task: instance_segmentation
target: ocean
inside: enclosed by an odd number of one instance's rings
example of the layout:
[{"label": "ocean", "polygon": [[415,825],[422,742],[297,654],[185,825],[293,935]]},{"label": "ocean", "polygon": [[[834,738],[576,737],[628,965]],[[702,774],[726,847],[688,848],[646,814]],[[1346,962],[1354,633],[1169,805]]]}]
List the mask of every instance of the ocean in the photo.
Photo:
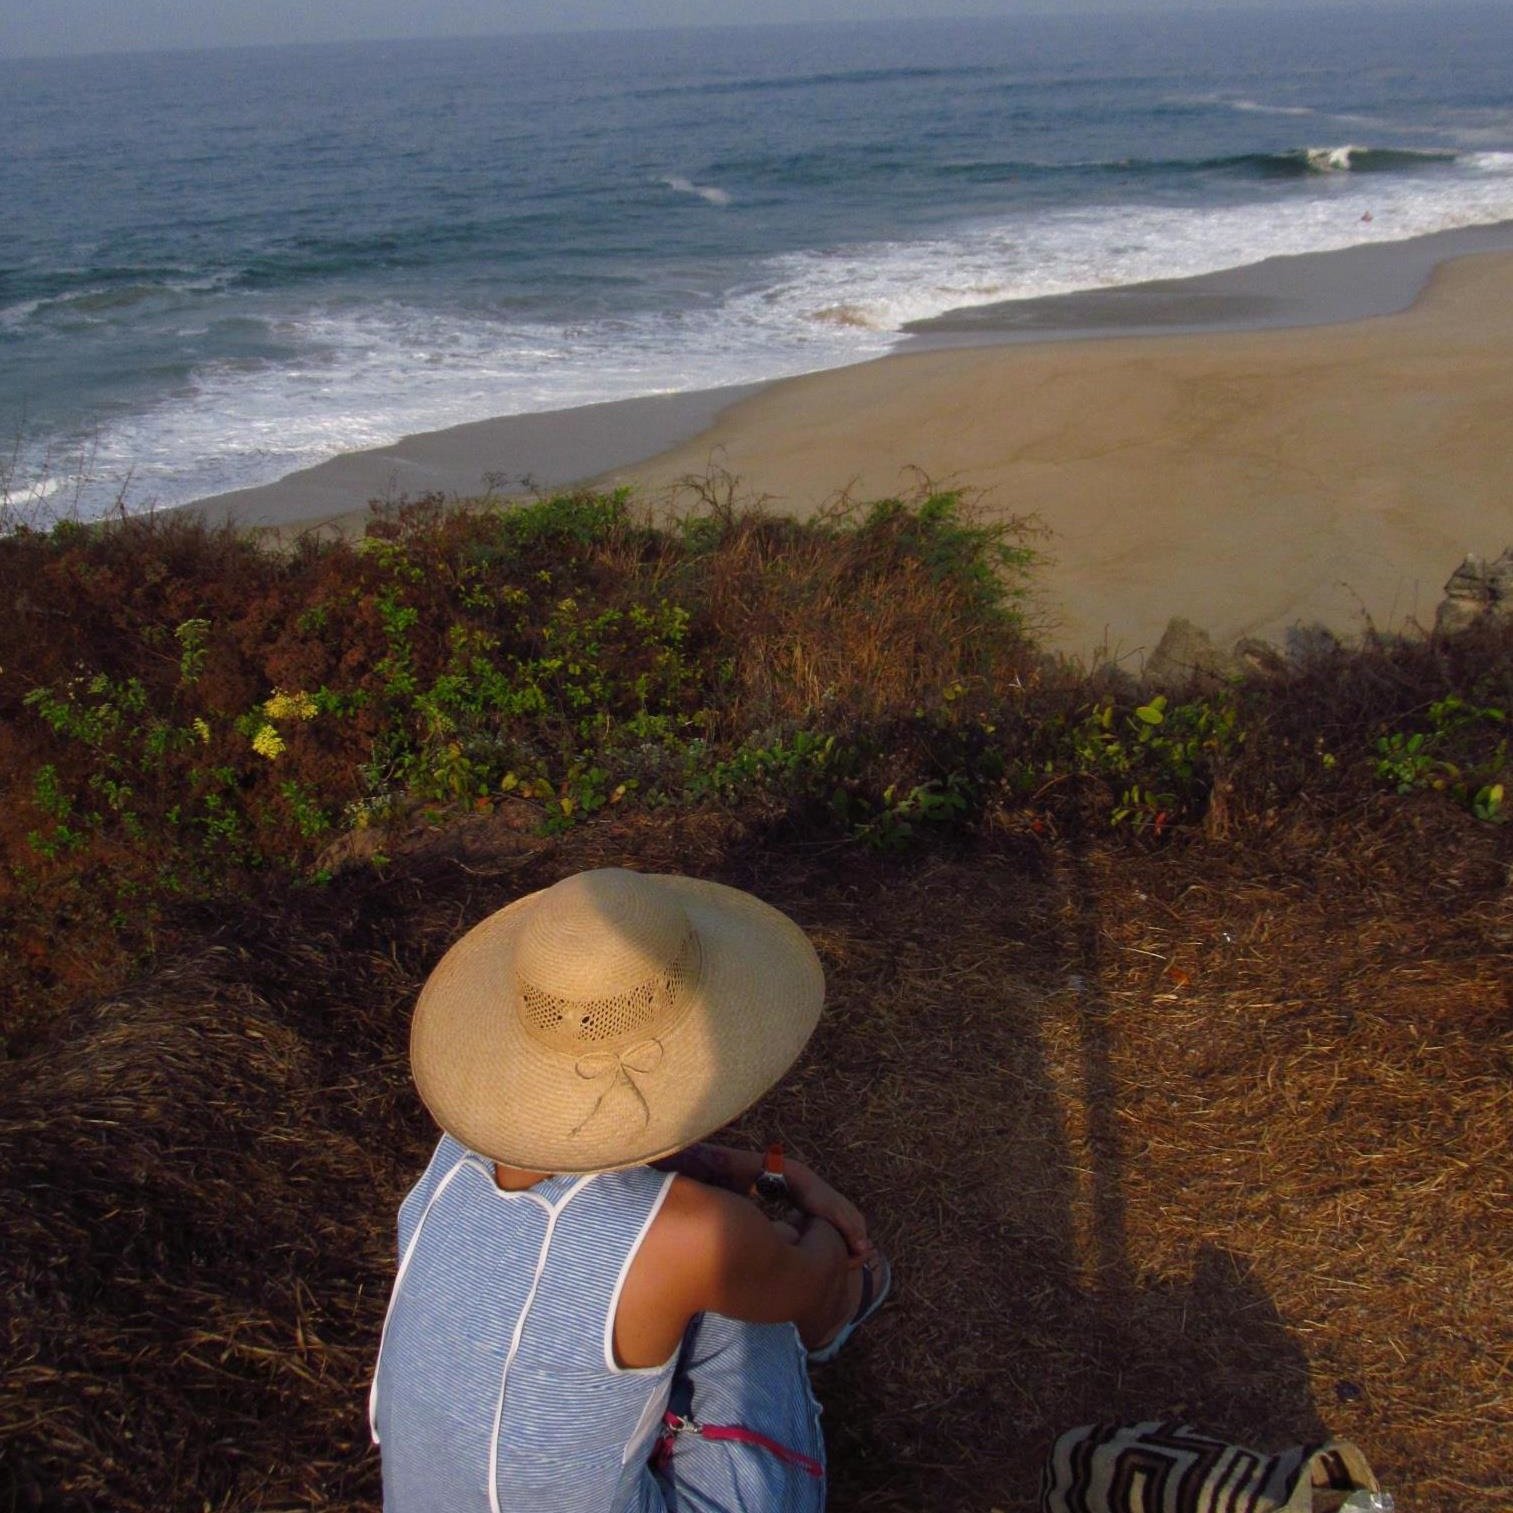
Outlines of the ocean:
[{"label": "ocean", "polygon": [[905,326],[954,309],[1246,266],[1260,260],[1513,220],[1513,6],[1447,3],[1211,11],[539,36],[0,61],[0,503],[97,515],[115,506],[167,506],[270,480],[327,457],[463,421],[766,379],[873,358],[896,345]]}]

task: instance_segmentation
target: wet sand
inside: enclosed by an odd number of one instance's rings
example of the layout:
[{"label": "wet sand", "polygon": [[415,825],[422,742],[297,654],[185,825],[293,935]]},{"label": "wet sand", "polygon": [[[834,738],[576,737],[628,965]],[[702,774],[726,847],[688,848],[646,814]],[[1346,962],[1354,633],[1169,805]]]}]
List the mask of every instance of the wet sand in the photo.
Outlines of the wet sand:
[{"label": "wet sand", "polygon": [[492,495],[512,497],[580,482],[619,463],[648,458],[701,431],[733,403],[763,387],[755,384],[681,394],[650,396],[583,407],[490,419],[406,437],[394,445],[343,454],[269,484],[222,493],[185,506],[216,520],[291,532],[323,525],[341,529],[360,529],[371,501],[391,502],[436,493],[458,499]]}]

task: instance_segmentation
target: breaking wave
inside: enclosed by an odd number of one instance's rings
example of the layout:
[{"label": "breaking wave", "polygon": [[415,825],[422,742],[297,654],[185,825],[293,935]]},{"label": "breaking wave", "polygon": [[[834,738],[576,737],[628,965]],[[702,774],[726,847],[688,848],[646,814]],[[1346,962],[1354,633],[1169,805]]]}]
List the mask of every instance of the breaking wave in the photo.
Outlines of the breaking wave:
[{"label": "breaking wave", "polygon": [[1384,174],[1419,173],[1456,164],[1462,156],[1453,150],[1376,147],[1348,143],[1339,145],[1300,147],[1272,153],[1254,153],[1204,160],[1191,166],[1207,171],[1227,171],[1266,178],[1283,178],[1340,173],[1363,173]]},{"label": "breaking wave", "polygon": [[672,176],[663,178],[661,182],[667,187],[677,192],[699,198],[710,204],[721,207],[730,205],[732,198],[729,192],[716,186],[698,185],[684,177]]},{"label": "breaking wave", "polygon": [[1339,146],[1311,147],[1302,149],[1300,154],[1284,154],[1283,159],[1300,158],[1305,171],[1319,173],[1348,172],[1389,172],[1419,169],[1435,164],[1454,162],[1457,155],[1452,151],[1419,150],[1395,148],[1377,148],[1347,144]]}]

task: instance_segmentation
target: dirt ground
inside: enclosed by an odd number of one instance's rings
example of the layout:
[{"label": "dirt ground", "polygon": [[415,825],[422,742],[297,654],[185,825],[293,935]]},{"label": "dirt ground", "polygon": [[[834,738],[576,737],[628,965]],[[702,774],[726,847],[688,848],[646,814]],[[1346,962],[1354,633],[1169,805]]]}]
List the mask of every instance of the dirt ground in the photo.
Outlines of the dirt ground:
[{"label": "dirt ground", "polygon": [[152,976],[111,1001],[81,1006],[34,1056],[0,1066],[0,1170],[8,1235],[0,1260],[5,1366],[0,1382],[0,1508],[64,1510],[376,1509],[380,1480],[364,1422],[366,1386],[391,1275],[393,1212],[435,1139],[404,1064],[408,1014],[424,974],[461,930],[515,895],[582,867],[610,863],[702,874],[758,892],[810,931],[828,972],[828,1012],[800,1066],[735,1132],[741,1140],[785,1139],[862,1204],[897,1269],[894,1300],[817,1379],[831,1452],[833,1510],[1029,1510],[1051,1439],[1085,1421],[1172,1415],[1263,1450],[1332,1432],[1358,1441],[1401,1508],[1430,1513],[1513,1507],[1513,1239],[1509,1150],[1513,1124],[1513,856],[1509,834],[1431,796],[1380,799],[1326,820],[1305,806],[1243,839],[1182,839],[1158,849],[1013,829],[894,858],[712,813],[597,823],[553,841],[514,828],[508,811],[393,846],[386,868],[355,867],[328,887],[235,900],[181,922],[183,946]]}]

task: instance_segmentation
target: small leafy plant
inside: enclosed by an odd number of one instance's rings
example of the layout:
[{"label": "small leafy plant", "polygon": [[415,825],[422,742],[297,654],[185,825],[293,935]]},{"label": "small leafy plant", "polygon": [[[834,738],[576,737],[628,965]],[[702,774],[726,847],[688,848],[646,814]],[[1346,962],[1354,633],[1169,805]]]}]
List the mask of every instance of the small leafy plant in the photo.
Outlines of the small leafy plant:
[{"label": "small leafy plant", "polygon": [[1421,728],[1383,731],[1374,741],[1374,775],[1401,795],[1429,789],[1446,793],[1480,819],[1494,824],[1506,820],[1503,777],[1509,760],[1506,712],[1499,706],[1481,704],[1453,693],[1428,705]]}]

